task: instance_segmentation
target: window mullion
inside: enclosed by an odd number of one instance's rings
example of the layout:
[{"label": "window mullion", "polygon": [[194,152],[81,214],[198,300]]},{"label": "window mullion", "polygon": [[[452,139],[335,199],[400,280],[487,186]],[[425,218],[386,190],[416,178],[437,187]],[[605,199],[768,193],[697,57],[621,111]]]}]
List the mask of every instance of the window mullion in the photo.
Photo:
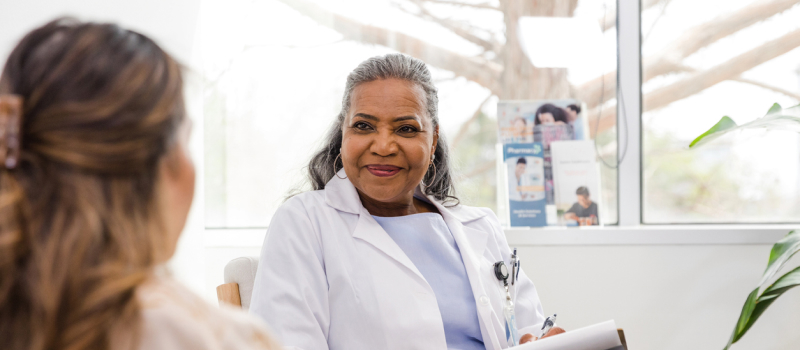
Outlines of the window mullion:
[{"label": "window mullion", "polygon": [[640,0],[618,0],[617,12],[618,24],[618,59],[617,124],[618,154],[624,157],[619,164],[618,175],[618,213],[620,226],[636,226],[642,224],[642,194],[641,171],[642,167],[641,146],[641,89],[641,57]]}]

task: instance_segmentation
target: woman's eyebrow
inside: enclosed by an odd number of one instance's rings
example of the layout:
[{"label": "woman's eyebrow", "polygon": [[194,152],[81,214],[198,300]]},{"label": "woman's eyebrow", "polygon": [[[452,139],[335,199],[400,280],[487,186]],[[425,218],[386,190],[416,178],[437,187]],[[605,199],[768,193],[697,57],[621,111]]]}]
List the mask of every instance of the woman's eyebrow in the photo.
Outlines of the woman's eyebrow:
[{"label": "woman's eyebrow", "polygon": [[[357,113],[352,117],[355,118],[359,117],[361,118],[375,121],[379,121],[379,118],[375,116],[363,113]],[[419,118],[415,116],[400,116],[402,117],[397,117],[392,120],[392,122],[399,122],[409,120],[414,120],[418,122],[420,122]]]},{"label": "woman's eyebrow", "polygon": [[415,116],[400,116],[402,117],[398,117],[393,120],[394,122],[398,122],[408,120],[414,120],[419,122],[421,120]]},{"label": "woman's eyebrow", "polygon": [[375,116],[363,113],[357,113],[352,117],[354,118],[359,117],[370,120],[377,121],[380,119]]}]

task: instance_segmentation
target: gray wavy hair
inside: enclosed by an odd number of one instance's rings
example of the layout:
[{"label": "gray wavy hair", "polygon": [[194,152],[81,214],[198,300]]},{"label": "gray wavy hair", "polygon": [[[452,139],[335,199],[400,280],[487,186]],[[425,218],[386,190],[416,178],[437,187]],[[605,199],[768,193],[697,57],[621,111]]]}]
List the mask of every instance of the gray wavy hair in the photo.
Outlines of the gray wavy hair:
[{"label": "gray wavy hair", "polygon": [[[326,135],[324,145],[312,158],[308,166],[308,179],[314,191],[324,189],[326,184],[343,166],[337,159],[342,143],[344,120],[350,109],[353,90],[360,84],[377,80],[393,78],[409,81],[421,87],[425,91],[427,111],[435,128],[439,126],[438,113],[438,99],[437,90],[432,81],[430,72],[424,62],[409,56],[401,54],[388,54],[370,58],[360,64],[348,75],[340,113]],[[426,195],[430,195],[449,206],[454,206],[458,204],[458,199],[455,195],[448,146],[441,133],[434,154],[434,165],[436,170],[429,169],[422,180],[427,185],[424,190]]]}]

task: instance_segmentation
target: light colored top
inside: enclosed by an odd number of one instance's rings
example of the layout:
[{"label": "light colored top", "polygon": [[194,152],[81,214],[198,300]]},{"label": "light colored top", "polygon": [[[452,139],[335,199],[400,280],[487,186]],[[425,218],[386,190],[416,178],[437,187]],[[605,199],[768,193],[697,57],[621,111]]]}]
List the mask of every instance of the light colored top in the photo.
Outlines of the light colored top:
[{"label": "light colored top", "polygon": [[480,330],[477,309],[461,254],[452,234],[439,213],[423,213],[397,217],[373,217],[411,260],[433,290],[442,319],[448,349],[468,350],[473,349],[485,349]]},{"label": "light colored top", "polygon": [[[263,321],[233,307],[212,305],[203,300],[177,282],[167,277],[156,277],[138,288],[136,294],[141,306],[141,331],[138,349],[145,350],[178,350],[182,349],[201,350],[277,350],[281,347],[271,338]],[[114,344],[129,344],[123,337],[117,337]],[[115,349],[128,349],[128,346],[114,346]]]},{"label": "light colored top", "polygon": [[[285,202],[272,217],[260,258],[249,311],[263,318],[280,342],[288,349],[404,350],[421,349],[444,350],[447,346],[442,317],[438,307],[435,293],[411,260],[362,205],[358,192],[342,171],[328,182],[324,190],[306,192],[295,196]],[[418,191],[418,197],[430,201],[441,214],[459,249],[476,305],[482,338],[488,350],[508,348],[503,312],[505,299],[505,289],[492,273],[494,263],[502,259],[510,266],[511,252],[499,222],[491,210],[460,205],[448,207]],[[524,264],[519,280],[510,291],[515,304],[516,318],[520,336],[540,328],[545,317],[534,285],[526,275]]]}]

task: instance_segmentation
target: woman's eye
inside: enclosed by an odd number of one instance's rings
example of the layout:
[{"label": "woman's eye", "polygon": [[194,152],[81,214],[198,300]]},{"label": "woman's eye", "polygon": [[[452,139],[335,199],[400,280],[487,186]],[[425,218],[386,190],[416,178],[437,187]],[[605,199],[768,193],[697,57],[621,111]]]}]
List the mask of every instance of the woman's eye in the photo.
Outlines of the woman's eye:
[{"label": "woman's eye", "polygon": [[353,127],[354,128],[358,130],[370,130],[371,128],[372,127],[368,124],[364,122],[358,122],[354,124]]},{"label": "woman's eye", "polygon": [[413,133],[417,132],[417,129],[415,127],[406,125],[407,126],[403,126],[398,129],[399,132],[405,134]]}]

